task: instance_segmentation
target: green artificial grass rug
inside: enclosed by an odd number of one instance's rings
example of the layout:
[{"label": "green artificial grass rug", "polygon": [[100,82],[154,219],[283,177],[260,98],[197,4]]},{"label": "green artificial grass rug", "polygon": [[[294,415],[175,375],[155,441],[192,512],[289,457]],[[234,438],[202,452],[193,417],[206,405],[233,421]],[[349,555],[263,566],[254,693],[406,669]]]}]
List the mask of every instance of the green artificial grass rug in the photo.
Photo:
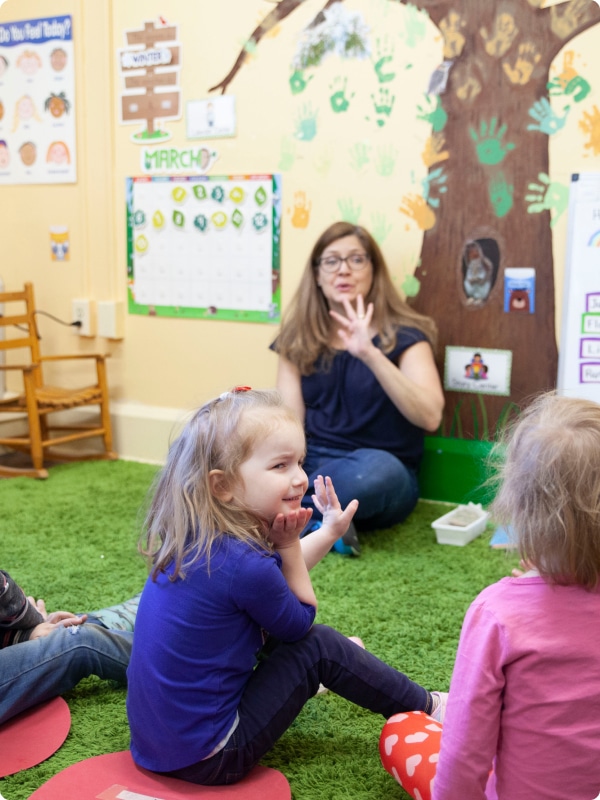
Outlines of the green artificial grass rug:
[{"label": "green artificial grass rug", "polygon": [[[463,615],[480,589],[506,575],[518,562],[516,555],[489,548],[491,528],[464,548],[437,544],[431,522],[449,510],[446,504],[422,502],[403,525],[361,536],[362,557],[353,559],[332,552],[311,572],[319,601],[318,621],[329,624],[345,634],[361,636],[367,648],[429,689],[448,690]],[[98,461],[52,467],[48,481],[20,478],[0,481],[0,534],[2,545],[0,564],[29,594],[45,599],[48,610],[90,611],[125,600],[142,589],[147,569],[137,550],[142,508],[157,468],[137,463]],[[286,774],[294,800],[402,800],[409,797],[380,765],[378,743],[384,719],[352,705],[331,693],[311,699],[297,720],[262,763]],[[85,758],[129,748],[129,735],[125,710],[125,689],[90,677],[65,696],[72,715],[71,730],[64,744],[50,759],[34,768],[0,780],[0,794],[7,800],[23,800],[56,773]]]}]

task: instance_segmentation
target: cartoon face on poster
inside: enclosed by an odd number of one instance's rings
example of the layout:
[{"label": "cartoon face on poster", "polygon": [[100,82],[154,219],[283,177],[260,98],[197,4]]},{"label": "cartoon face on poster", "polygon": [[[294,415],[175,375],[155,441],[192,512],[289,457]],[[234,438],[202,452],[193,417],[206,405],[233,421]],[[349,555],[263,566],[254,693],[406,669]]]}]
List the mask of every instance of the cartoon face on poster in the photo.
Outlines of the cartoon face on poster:
[{"label": "cartoon face on poster", "polygon": [[444,378],[444,386],[446,390],[506,396],[510,395],[510,384],[512,361],[512,351],[483,348],[472,348],[448,346],[446,350]]},{"label": "cartoon face on poster", "polygon": [[59,16],[0,24],[0,172],[0,184],[53,183],[71,183],[76,181],[76,147],[74,56],[72,23],[71,16]]}]

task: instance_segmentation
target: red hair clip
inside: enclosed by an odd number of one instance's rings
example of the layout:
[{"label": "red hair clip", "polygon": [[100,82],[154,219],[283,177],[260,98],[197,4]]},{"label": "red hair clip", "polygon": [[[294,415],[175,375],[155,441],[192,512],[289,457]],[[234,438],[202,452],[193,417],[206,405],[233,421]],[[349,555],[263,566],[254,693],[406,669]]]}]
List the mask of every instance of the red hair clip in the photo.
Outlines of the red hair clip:
[{"label": "red hair clip", "polygon": [[222,393],[218,398],[222,400],[226,398],[231,395],[247,392],[253,390],[248,386],[235,386],[229,391]]}]

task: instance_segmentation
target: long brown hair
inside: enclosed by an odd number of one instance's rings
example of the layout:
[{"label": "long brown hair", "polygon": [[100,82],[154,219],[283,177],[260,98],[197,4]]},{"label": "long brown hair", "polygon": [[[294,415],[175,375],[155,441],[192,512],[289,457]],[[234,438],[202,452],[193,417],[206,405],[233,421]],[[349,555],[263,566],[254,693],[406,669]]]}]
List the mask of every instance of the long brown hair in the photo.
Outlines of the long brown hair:
[{"label": "long brown hair", "polygon": [[437,340],[437,328],[433,320],[411,309],[398,293],[393,283],[383,255],[375,239],[365,228],[341,220],[329,226],[316,241],[306,265],[298,287],[283,318],[280,333],[274,345],[276,352],[293,363],[304,376],[315,371],[315,362],[322,356],[326,364],[333,357],[334,352],[330,345],[331,325],[328,303],[316,279],[320,258],[326,248],[339,239],[352,235],[359,239],[371,261],[373,273],[372,285],[364,303],[374,303],[373,323],[379,334],[381,350],[387,353],[392,351],[396,343],[396,331],[402,327],[412,327],[424,332],[433,348]]},{"label": "long brown hair", "polygon": [[500,487],[491,509],[498,521],[512,524],[521,557],[535,567],[548,582],[559,584],[577,584],[589,590],[597,589],[600,583],[600,405],[587,400],[565,397],[547,393],[536,398],[524,411],[511,431],[495,449],[504,452],[497,468]]}]

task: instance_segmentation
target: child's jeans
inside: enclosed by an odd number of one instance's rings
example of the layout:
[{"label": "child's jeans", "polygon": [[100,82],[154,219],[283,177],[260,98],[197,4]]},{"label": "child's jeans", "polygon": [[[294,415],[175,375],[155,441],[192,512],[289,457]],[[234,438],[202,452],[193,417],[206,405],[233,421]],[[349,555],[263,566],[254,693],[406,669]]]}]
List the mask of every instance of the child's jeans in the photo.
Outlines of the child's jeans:
[{"label": "child's jeans", "polygon": [[248,682],[238,710],[239,723],[223,749],[209,758],[168,774],[173,777],[204,785],[232,784],[242,779],[273,746],[294,721],[307,701],[316,694],[320,683],[351,702],[387,718],[402,711],[415,710],[432,711],[432,698],[428,691],[327,625],[315,625],[302,640],[291,643],[277,642],[266,659],[260,661]]}]

